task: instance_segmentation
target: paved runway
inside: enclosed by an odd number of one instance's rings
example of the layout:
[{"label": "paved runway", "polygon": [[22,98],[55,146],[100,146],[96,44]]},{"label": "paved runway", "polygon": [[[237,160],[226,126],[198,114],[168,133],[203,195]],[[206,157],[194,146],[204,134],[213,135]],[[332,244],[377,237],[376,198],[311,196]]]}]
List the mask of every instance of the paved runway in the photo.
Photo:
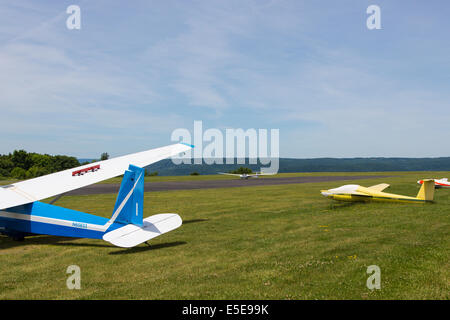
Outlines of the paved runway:
[{"label": "paved runway", "polygon": [[[224,188],[237,187],[256,186],[275,185],[292,184],[335,181],[380,178],[391,177],[384,175],[362,175],[358,176],[321,176],[299,177],[264,178],[251,178],[247,180],[240,179],[220,180],[179,181],[161,182],[149,182],[145,183],[144,188],[145,192],[177,190],[205,189],[214,188]],[[96,184],[69,192],[67,195],[87,195],[113,193],[117,193],[119,190],[120,184]]]}]

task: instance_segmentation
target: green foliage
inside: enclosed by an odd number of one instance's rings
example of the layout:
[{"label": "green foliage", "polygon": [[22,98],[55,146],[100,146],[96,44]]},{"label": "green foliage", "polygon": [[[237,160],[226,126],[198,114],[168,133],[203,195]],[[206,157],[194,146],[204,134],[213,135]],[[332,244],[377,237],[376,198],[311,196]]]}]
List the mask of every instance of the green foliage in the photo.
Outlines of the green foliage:
[{"label": "green foliage", "polygon": [[79,166],[80,164],[76,158],[62,155],[53,156],[46,154],[28,153],[24,150],[15,150],[12,154],[4,155],[0,155],[0,176],[6,177],[10,177],[18,179],[27,179],[36,177],[68,169]]},{"label": "green foliage", "polygon": [[48,155],[36,154],[31,154],[31,160],[33,164],[35,167],[47,168],[52,166],[52,157]]},{"label": "green foliage", "polygon": [[21,168],[25,170],[27,170],[31,167],[32,163],[31,156],[24,150],[15,150],[12,155],[11,159],[15,166]]},{"label": "green foliage", "polygon": [[3,179],[1,178],[5,179],[5,178],[10,176],[10,172],[8,170],[1,168],[0,169],[0,179]]},{"label": "green foliage", "polygon": [[244,167],[241,166],[241,167],[236,170],[232,171],[230,171],[230,173],[237,174],[251,174],[253,172],[250,168]]},{"label": "green foliage", "polygon": [[62,155],[52,156],[52,172],[55,172],[76,167],[80,165],[77,159],[74,157],[64,156]]},{"label": "green foliage", "polygon": [[10,158],[10,156],[5,155],[1,155],[0,158],[0,176],[9,177],[11,173],[12,169],[14,169],[15,166],[13,162]]},{"label": "green foliage", "polygon": [[15,178],[16,179],[25,179],[27,175],[27,171],[24,169],[19,167],[15,167],[11,172],[11,177]]},{"label": "green foliage", "polygon": [[157,171],[151,172],[149,172],[146,168],[145,170],[145,176],[158,176],[158,172]]},{"label": "green foliage", "polygon": [[26,178],[30,178],[42,176],[50,173],[50,171],[46,168],[45,167],[33,166],[28,170],[26,174]]},{"label": "green foliage", "polygon": [[190,173],[191,176],[198,176],[199,174],[199,173],[195,171],[195,172]]},{"label": "green foliage", "polygon": [[100,159],[101,161],[108,160],[109,158],[109,154],[106,152],[105,152],[101,154],[101,159]]}]

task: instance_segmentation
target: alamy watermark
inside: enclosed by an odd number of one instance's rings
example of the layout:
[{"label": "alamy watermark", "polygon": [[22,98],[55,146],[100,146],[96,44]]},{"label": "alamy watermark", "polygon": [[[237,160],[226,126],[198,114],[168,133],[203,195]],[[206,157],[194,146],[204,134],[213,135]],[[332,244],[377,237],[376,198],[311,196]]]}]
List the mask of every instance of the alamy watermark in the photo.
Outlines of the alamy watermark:
[{"label": "alamy watermark", "polygon": [[81,270],[79,266],[77,265],[71,265],[66,269],[66,273],[71,275],[66,279],[66,284],[67,288],[71,290],[76,289],[78,290],[81,289]]},{"label": "alamy watermark", "polygon": [[372,30],[377,29],[377,30],[381,29],[381,10],[379,6],[377,5],[371,5],[367,8],[366,13],[371,15],[366,19],[366,25],[369,30]]},{"label": "alamy watermark", "polygon": [[200,164],[204,163],[209,165],[216,164],[235,164],[245,164],[247,158],[250,164],[260,164],[269,167],[261,167],[261,173],[277,173],[279,168],[279,129],[257,129],[251,128],[245,130],[241,128],[236,129],[230,128],[225,129],[224,132],[216,128],[211,128],[204,130],[202,121],[194,121],[193,135],[187,128],[179,128],[173,131],[171,137],[171,141],[181,141],[195,146],[192,152],[186,152],[184,156],[171,158],[174,164]]},{"label": "alamy watermark", "polygon": [[366,282],[366,285],[368,289],[372,290],[376,289],[380,290],[381,288],[381,270],[379,266],[375,265],[372,265],[368,267],[366,272],[367,274],[371,274],[368,278]]},{"label": "alamy watermark", "polygon": [[77,30],[81,29],[81,10],[79,6],[77,5],[69,5],[66,10],[66,13],[70,15],[69,16],[66,21],[66,27],[70,30],[77,29]]},{"label": "alamy watermark", "polygon": [[[66,27],[70,30],[75,30],[73,29],[80,30],[81,28],[81,10],[79,6],[74,4],[67,6],[66,13],[70,15],[66,20]],[[377,5],[369,5],[366,10],[366,13],[370,15],[366,21],[366,25],[369,30],[377,29],[377,30],[381,29],[381,8]]]}]

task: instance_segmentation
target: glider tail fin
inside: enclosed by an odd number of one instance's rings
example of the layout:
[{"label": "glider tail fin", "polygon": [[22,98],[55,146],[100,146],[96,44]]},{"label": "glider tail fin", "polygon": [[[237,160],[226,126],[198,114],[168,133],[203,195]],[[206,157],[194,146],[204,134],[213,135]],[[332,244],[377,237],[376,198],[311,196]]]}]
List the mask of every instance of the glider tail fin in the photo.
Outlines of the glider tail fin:
[{"label": "glider tail fin", "polygon": [[133,247],[182,226],[182,220],[180,216],[172,213],[158,214],[143,219],[144,169],[131,165],[127,171],[126,169],[117,198],[113,215],[109,222],[116,222],[124,224],[104,234],[103,239],[117,246],[128,248]]},{"label": "glider tail fin", "polygon": [[136,166],[130,165],[128,169],[125,172],[116,201],[112,218],[116,217],[114,221],[125,224],[133,224],[139,226],[143,226],[143,205],[144,183],[145,169]]},{"label": "glider tail fin", "polygon": [[417,198],[421,200],[429,201],[433,201],[434,197],[434,195],[435,185],[434,180],[429,179],[427,180],[423,180],[422,186],[421,187],[418,193]]}]

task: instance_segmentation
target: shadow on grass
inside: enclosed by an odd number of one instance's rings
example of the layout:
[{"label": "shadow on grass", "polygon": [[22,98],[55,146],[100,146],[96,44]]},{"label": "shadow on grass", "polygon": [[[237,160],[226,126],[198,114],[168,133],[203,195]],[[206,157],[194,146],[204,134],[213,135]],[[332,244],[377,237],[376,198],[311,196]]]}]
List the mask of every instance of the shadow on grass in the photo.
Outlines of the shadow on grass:
[{"label": "shadow on grass", "polygon": [[127,254],[139,253],[142,252],[155,250],[160,249],[177,246],[186,244],[188,242],[181,241],[178,241],[174,242],[164,243],[152,245],[139,246],[123,250],[123,249],[119,251],[113,251],[108,254],[114,255]]},{"label": "shadow on grass", "polygon": [[[37,235],[39,236],[31,236],[27,237],[22,241],[17,241],[5,236],[0,236],[0,250],[5,249],[22,246],[33,245],[49,245],[71,247],[87,247],[110,248],[110,249],[115,248],[120,249],[113,245],[105,243],[99,239],[99,243],[83,243],[71,242],[75,240],[84,239],[84,238],[65,237],[57,236]],[[119,251],[114,251],[109,254],[128,254],[160,249],[186,244],[186,242],[180,241],[175,242],[165,243],[150,245],[145,245],[145,244],[135,247],[127,249],[122,247]]]},{"label": "shadow on grass", "polygon": [[183,223],[184,224],[194,223],[208,221],[208,219],[192,219],[190,220],[184,220]]},{"label": "shadow on grass", "polygon": [[341,208],[353,207],[354,206],[360,203],[361,202],[345,202],[339,203],[341,202],[338,202],[334,203],[330,203],[329,205],[329,209],[334,210],[339,210]]},{"label": "shadow on grass", "polygon": [[24,240],[18,241],[6,236],[0,236],[0,249],[4,249],[9,248],[21,246],[32,245],[66,245],[67,243],[63,243],[61,242],[76,240],[81,238],[65,237],[58,236],[40,235],[34,236],[27,236]]},{"label": "shadow on grass", "polygon": [[110,244],[107,244],[102,241],[101,243],[101,239],[98,239],[100,243],[80,243],[66,242],[55,243],[52,245],[59,246],[64,246],[71,247],[69,246],[76,247],[91,247],[108,248],[112,248],[116,247]]}]

